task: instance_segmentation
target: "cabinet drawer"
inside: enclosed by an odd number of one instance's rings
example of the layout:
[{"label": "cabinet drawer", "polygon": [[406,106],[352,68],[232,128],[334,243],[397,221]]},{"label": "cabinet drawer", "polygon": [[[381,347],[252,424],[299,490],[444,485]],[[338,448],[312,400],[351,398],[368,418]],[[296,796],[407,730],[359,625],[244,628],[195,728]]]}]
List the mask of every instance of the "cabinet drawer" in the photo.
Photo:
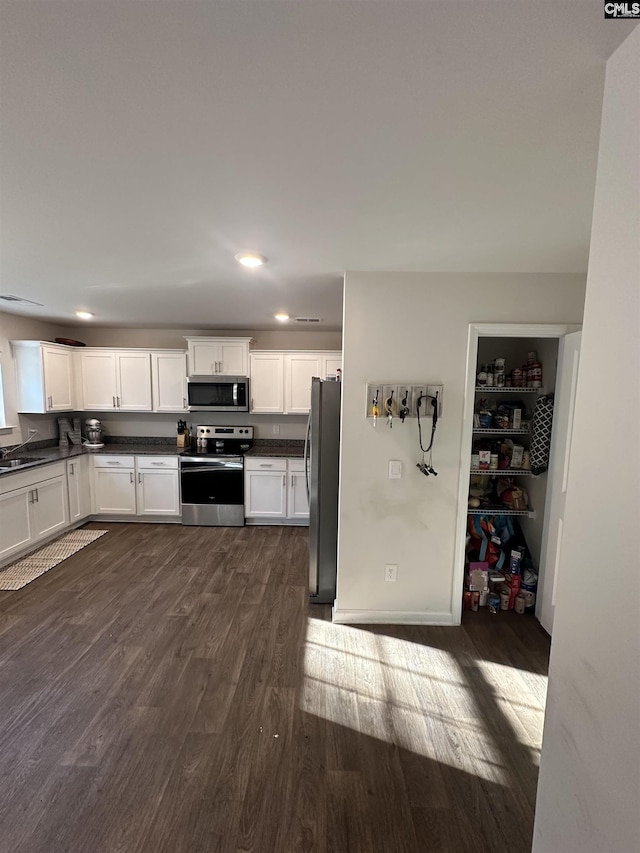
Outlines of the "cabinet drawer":
[{"label": "cabinet drawer", "polygon": [[151,470],[164,469],[169,469],[178,470],[178,457],[176,456],[136,456],[136,462],[138,469],[147,469]]},{"label": "cabinet drawer", "polygon": [[103,455],[97,455],[93,457],[94,464],[94,468],[120,468],[133,469],[135,466],[135,457],[132,455],[111,455],[105,454]]},{"label": "cabinet drawer", "polygon": [[294,472],[304,472],[305,468],[304,460],[301,458],[288,458],[288,470],[293,473]]},{"label": "cabinet drawer", "polygon": [[287,468],[287,460],[284,458],[250,457],[244,460],[245,466],[245,470],[252,471],[277,471],[286,472]]}]

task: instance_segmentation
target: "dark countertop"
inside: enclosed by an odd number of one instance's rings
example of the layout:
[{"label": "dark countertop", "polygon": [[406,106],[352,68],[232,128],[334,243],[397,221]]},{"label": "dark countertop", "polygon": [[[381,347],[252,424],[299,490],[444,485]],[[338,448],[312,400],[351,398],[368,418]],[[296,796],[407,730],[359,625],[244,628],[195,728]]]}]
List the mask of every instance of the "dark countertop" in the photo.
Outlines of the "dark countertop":
[{"label": "dark countertop", "polygon": [[270,445],[256,445],[244,455],[254,457],[279,458],[303,458],[304,446],[304,442],[293,442],[289,444]]},{"label": "dark countertop", "polygon": [[[46,447],[37,447],[32,450],[22,448],[16,451],[15,456],[22,459],[33,459],[34,461],[7,471],[0,471],[0,478],[55,462],[73,458],[83,454],[102,455],[124,454],[129,455],[178,455],[184,452],[185,448],[178,448],[175,442],[150,439],[148,442],[144,441],[125,440],[121,442],[107,442],[103,448],[91,449],[81,446],[71,446],[63,448],[57,445]],[[256,444],[245,456],[276,458],[303,458],[304,442],[279,440],[271,442],[265,440],[265,444]],[[14,455],[9,453],[8,460]],[[0,459],[0,469],[3,463]]]},{"label": "dark countertop", "polygon": [[[33,462],[24,464],[8,471],[0,471],[0,478],[55,462],[64,460],[87,454],[111,455],[116,454],[141,455],[175,455],[182,452],[185,448],[177,448],[176,443],[143,443],[137,444],[130,442],[126,443],[107,443],[103,448],[91,449],[81,446],[71,446],[67,448],[56,446],[27,450],[23,448],[16,451],[15,456],[21,459],[33,459]],[[15,454],[9,453],[8,460]],[[0,468],[2,468],[2,460],[0,460]]]}]

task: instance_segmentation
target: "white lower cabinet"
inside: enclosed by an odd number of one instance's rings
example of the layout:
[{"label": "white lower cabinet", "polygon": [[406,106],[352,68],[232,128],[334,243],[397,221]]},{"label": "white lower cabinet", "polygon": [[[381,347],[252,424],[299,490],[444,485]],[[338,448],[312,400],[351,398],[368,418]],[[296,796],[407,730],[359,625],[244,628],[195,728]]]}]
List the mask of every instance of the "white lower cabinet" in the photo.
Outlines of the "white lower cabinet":
[{"label": "white lower cabinet", "polygon": [[32,489],[23,488],[0,495],[0,561],[27,547],[32,539],[30,506]]},{"label": "white lower cabinet", "polygon": [[301,459],[272,458],[264,457],[250,457],[245,459],[245,516],[248,521],[267,523],[305,523],[308,519],[308,509],[304,465]]},{"label": "white lower cabinet", "polygon": [[285,519],[286,515],[286,487],[287,475],[285,459],[269,459],[256,457],[245,460],[245,518]]},{"label": "white lower cabinet", "polygon": [[109,455],[94,455],[94,500],[93,513],[98,514],[123,515],[180,516],[178,458],[169,456],[147,456]]},{"label": "white lower cabinet", "polygon": [[136,457],[137,477],[137,515],[172,516],[180,516],[179,478],[177,457]]},{"label": "white lower cabinet", "polygon": [[69,505],[69,518],[70,524],[79,521],[91,515],[90,479],[90,458],[84,454],[66,461],[67,484]]},{"label": "white lower cabinet", "polygon": [[18,473],[3,479],[0,485],[0,562],[6,562],[6,558],[29,549],[40,541],[51,537],[65,529],[69,523],[66,475],[64,461],[22,473]]},{"label": "white lower cabinet", "polygon": [[309,510],[304,463],[303,459],[288,459],[287,517],[293,519],[309,520]]}]

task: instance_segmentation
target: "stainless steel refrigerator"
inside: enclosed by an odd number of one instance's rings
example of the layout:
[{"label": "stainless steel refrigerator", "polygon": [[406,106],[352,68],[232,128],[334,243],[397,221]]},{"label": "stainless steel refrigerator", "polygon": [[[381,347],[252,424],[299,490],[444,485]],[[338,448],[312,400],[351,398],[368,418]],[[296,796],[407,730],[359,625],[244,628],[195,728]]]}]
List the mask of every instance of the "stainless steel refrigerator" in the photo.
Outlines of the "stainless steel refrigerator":
[{"label": "stainless steel refrigerator", "polygon": [[339,463],[340,441],[340,401],[341,383],[312,378],[311,403],[305,446],[305,465],[310,516],[309,529],[309,574],[310,602],[333,604],[336,594]]}]

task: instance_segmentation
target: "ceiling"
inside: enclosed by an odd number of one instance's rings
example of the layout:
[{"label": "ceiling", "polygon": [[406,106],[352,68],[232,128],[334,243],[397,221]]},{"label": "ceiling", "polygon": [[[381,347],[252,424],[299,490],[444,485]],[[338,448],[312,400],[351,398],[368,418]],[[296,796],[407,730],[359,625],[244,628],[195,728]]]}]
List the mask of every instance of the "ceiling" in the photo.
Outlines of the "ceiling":
[{"label": "ceiling", "polygon": [[[42,308],[0,302],[1,310],[73,324],[75,309],[94,311],[96,324],[114,326],[268,329],[277,326],[273,313],[322,318],[321,329],[340,329],[343,270],[578,272],[586,271],[605,61],[635,26],[632,22],[604,21],[602,0],[448,0],[441,2],[302,0],[295,2],[191,0],[2,0],[0,165],[1,195],[0,291],[41,302]],[[270,259],[260,271],[245,271],[233,258],[240,249],[256,249]]]}]

